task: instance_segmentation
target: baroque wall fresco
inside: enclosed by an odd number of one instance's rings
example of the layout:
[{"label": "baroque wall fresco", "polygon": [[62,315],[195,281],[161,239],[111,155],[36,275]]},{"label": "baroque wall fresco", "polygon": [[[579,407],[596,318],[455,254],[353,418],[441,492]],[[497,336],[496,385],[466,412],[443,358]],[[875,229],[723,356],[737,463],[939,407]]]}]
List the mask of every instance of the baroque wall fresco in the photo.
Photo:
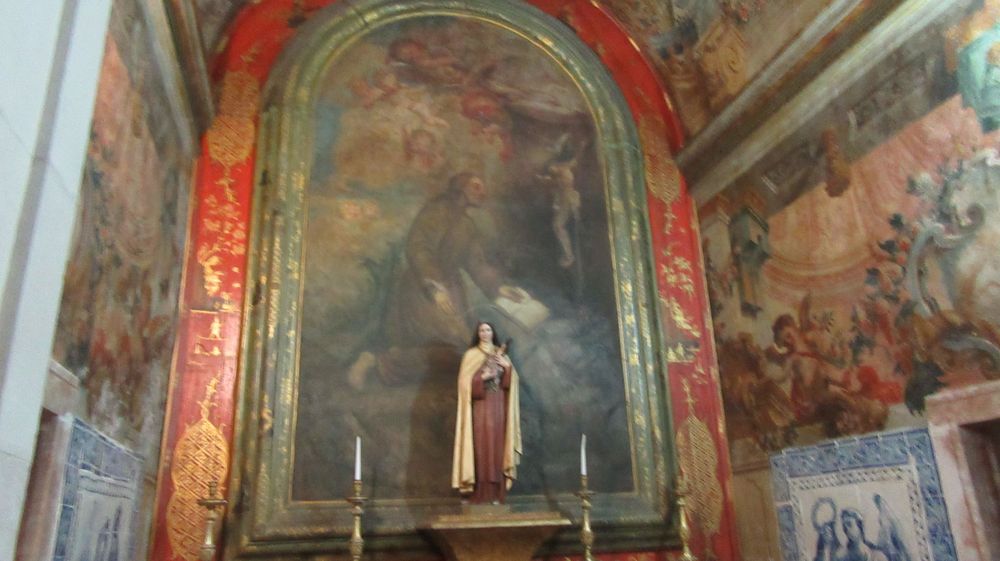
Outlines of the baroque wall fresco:
[{"label": "baroque wall fresco", "polygon": [[[729,435],[735,463],[750,464],[779,449],[835,437],[923,423],[924,399],[939,389],[984,381],[1000,375],[997,346],[1000,341],[1000,274],[993,248],[999,239],[995,215],[1000,209],[1000,136],[995,132],[996,74],[999,70],[996,7],[989,2],[943,26],[937,40],[946,72],[935,79],[934,63],[925,63],[925,77],[913,91],[932,91],[942,102],[904,123],[881,123],[882,139],[867,152],[848,160],[868,138],[852,143],[850,126],[842,150],[815,157],[803,166],[823,170],[819,181],[781,209],[751,183],[732,188],[701,207],[703,238]],[[834,115],[816,130],[840,126],[841,119],[858,123],[858,113]],[[893,105],[883,101],[884,114],[892,116]]]},{"label": "baroque wall fresco", "polygon": [[[144,457],[147,477],[155,473],[175,328],[182,239],[189,164],[179,150],[180,145],[151,56],[150,39],[134,0],[118,0],[113,5],[93,117],[90,142],[84,168],[71,257],[67,267],[52,357],[80,378],[81,391],[75,414],[97,429]],[[152,500],[151,487],[146,489],[146,503]]]}]

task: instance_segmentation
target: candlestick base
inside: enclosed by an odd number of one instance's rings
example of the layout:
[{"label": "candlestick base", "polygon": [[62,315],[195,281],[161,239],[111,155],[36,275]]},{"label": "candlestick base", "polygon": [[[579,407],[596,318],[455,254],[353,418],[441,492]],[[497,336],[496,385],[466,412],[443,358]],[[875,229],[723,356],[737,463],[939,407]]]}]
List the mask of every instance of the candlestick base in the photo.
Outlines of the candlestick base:
[{"label": "candlestick base", "polygon": [[363,505],[367,498],[362,495],[362,481],[356,478],[353,482],[353,496],[346,497],[345,500],[352,505],[353,527],[352,535],[349,541],[349,550],[353,561],[360,561],[363,551],[364,541],[362,535],[362,526],[361,521],[363,513]]},{"label": "candlestick base", "polygon": [[215,479],[208,483],[208,496],[196,502],[207,510],[206,521],[205,536],[202,544],[199,550],[199,557],[200,561],[211,561],[215,556],[217,547],[215,542],[216,526],[220,519],[221,515],[229,501],[218,496],[218,483]]},{"label": "candlestick base", "polygon": [[584,551],[584,561],[593,561],[592,549],[594,542],[594,533],[592,530],[590,522],[590,512],[592,508],[592,502],[591,500],[595,493],[589,490],[588,485],[588,476],[582,473],[580,477],[581,484],[581,488],[576,494],[581,500],[581,506],[583,517],[580,536]]},{"label": "candlestick base", "polygon": [[689,543],[690,535],[690,528],[688,522],[686,498],[690,494],[682,471],[677,478],[677,485],[676,489],[677,503],[680,519],[680,526],[679,531],[682,544],[682,552],[680,557],[680,561],[700,561],[691,551]]}]

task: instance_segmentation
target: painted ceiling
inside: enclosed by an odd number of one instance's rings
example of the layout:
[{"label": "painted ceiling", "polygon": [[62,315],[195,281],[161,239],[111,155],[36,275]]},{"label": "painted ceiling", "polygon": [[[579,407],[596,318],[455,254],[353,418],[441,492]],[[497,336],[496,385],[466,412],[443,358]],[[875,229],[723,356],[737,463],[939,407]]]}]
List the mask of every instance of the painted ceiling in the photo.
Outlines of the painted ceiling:
[{"label": "painted ceiling", "polygon": [[[676,155],[679,166],[697,194],[699,183],[718,161],[721,154],[731,151],[770,115],[901,1],[849,2],[830,0],[597,0],[620,21],[657,68],[688,139],[686,148]],[[226,31],[240,10],[253,0],[190,0],[208,62],[226,46]],[[292,0],[300,15],[327,2],[323,0]]]}]

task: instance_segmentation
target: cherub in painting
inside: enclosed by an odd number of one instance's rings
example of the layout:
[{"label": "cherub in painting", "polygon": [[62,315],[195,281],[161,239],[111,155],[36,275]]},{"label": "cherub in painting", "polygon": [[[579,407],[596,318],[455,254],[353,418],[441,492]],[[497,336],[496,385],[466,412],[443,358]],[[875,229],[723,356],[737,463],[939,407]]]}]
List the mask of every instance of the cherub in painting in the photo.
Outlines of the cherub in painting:
[{"label": "cherub in painting", "polygon": [[430,128],[448,129],[448,122],[435,114],[428,101],[427,93],[423,87],[413,86],[402,83],[396,73],[386,68],[381,68],[374,72],[370,81],[364,78],[358,78],[351,82],[349,86],[352,92],[365,109],[370,109],[378,103],[383,101],[411,112],[418,118],[423,126]]},{"label": "cherub in painting", "polygon": [[407,163],[419,170],[425,172],[431,171],[442,165],[444,158],[437,137],[426,129],[418,128],[414,130],[404,130],[404,146]]},{"label": "cherub in painting", "polygon": [[378,102],[391,96],[401,89],[401,85],[394,73],[386,69],[380,69],[375,72],[370,81],[363,77],[357,78],[351,82],[349,86],[352,92],[365,108],[370,108]]},{"label": "cherub in painting", "polygon": [[411,38],[403,38],[393,41],[389,48],[389,56],[390,60],[415,71],[416,76],[424,81],[440,85],[461,85],[467,81],[469,73],[461,67],[457,58],[448,50],[442,47],[431,49],[422,41]]}]

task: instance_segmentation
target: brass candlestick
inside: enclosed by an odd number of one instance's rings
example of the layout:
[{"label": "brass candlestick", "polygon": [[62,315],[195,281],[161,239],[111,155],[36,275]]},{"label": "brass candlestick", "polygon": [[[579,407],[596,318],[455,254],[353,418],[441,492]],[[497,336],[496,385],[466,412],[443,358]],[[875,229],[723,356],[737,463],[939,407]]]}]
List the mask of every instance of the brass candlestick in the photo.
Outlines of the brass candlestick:
[{"label": "brass candlestick", "polygon": [[691,551],[689,543],[690,535],[690,528],[688,524],[687,517],[686,498],[689,494],[686,480],[681,472],[678,476],[676,493],[680,519],[680,526],[679,530],[682,543],[682,553],[680,557],[680,561],[698,561],[698,559]]},{"label": "brass candlestick", "polygon": [[356,478],[353,482],[353,495],[345,499],[352,505],[353,529],[349,544],[350,553],[353,561],[360,561],[363,551],[364,541],[362,536],[361,521],[363,510],[363,503],[367,500],[362,495],[362,481]]},{"label": "brass candlestick", "polygon": [[581,475],[581,489],[575,494],[581,499],[581,503],[583,516],[583,522],[581,532],[581,541],[584,547],[584,561],[593,561],[592,547],[594,542],[594,533],[592,530],[590,522],[590,512],[592,508],[591,499],[595,493],[588,489],[588,477],[585,475]]},{"label": "brass candlestick", "polygon": [[211,561],[214,557],[216,552],[215,535],[215,530],[216,524],[221,515],[215,511],[224,509],[229,504],[227,500],[217,496],[218,490],[218,481],[213,480],[208,483],[208,497],[198,500],[197,503],[207,509],[205,536],[202,546],[200,548],[200,561]]}]

